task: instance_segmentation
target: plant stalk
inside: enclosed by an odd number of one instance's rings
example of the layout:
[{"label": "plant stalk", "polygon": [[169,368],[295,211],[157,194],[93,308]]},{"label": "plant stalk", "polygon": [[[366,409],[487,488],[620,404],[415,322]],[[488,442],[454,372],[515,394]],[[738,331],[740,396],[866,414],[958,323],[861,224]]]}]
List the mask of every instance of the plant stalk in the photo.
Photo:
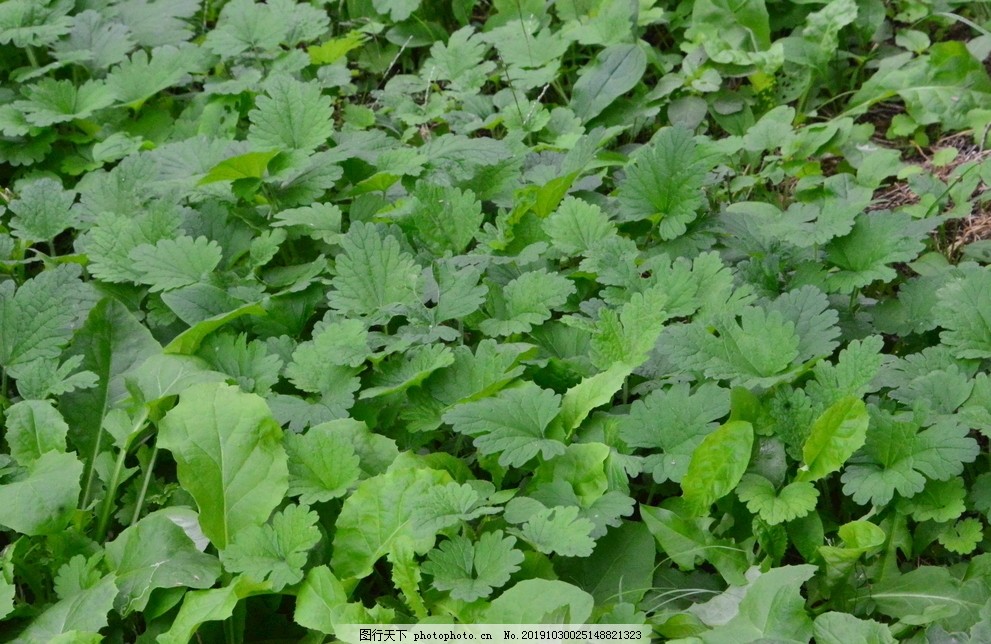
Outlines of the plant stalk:
[{"label": "plant stalk", "polygon": [[134,422],[123,447],[119,452],[103,501],[98,519],[96,535],[96,540],[102,543],[106,538],[113,509],[117,490],[124,468],[127,455],[132,444],[132,440],[141,430],[148,418],[148,407],[143,405]]},{"label": "plant stalk", "polygon": [[156,442],[152,450],[136,503],[134,512],[129,525],[134,525],[139,519],[153,474],[154,466],[157,460],[158,448]]}]

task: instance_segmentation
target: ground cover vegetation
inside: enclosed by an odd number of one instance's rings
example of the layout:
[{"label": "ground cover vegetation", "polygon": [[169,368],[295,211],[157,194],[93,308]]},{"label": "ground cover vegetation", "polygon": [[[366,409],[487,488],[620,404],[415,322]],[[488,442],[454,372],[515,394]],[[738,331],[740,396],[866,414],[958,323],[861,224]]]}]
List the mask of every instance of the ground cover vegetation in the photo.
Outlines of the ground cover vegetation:
[{"label": "ground cover vegetation", "polygon": [[991,116],[991,5],[947,0],[492,0],[313,0],[7,0],[0,10],[0,410],[4,437],[0,465],[0,634],[22,642],[325,641],[342,622],[649,623],[658,638],[696,642],[991,642],[991,459],[991,296],[988,133]]}]

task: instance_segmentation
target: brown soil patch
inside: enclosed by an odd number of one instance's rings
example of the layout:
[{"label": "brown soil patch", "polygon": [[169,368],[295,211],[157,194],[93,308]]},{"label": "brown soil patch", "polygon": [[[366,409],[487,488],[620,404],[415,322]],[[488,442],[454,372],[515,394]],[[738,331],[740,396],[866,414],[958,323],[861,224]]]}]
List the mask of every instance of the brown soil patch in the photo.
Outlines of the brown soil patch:
[{"label": "brown soil patch", "polygon": [[[948,221],[941,231],[936,232],[933,239],[937,249],[952,260],[958,259],[962,247],[973,242],[991,238],[991,187],[981,180],[970,198],[973,204],[972,212],[966,217]],[[973,133],[968,131],[955,134],[942,138],[927,149],[917,149],[919,164],[926,171],[948,185],[953,181],[953,174],[960,166],[973,162],[980,162],[991,156],[991,150],[975,144]],[[899,181],[876,191],[870,210],[893,209],[918,203],[919,198],[905,181]],[[937,167],[932,162],[933,156],[940,151],[951,147],[958,151],[957,155],[950,163]]]}]

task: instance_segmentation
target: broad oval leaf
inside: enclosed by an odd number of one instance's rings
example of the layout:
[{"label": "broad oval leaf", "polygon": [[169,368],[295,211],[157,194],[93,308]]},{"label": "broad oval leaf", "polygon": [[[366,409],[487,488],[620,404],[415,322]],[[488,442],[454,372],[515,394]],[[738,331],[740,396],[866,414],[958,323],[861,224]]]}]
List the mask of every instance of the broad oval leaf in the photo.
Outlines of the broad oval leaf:
[{"label": "broad oval leaf", "polygon": [[80,482],[83,466],[74,454],[47,451],[34,461],[23,478],[0,486],[0,526],[4,526],[26,535],[54,534],[63,531],[76,506],[80,490]]},{"label": "broad oval leaf", "polygon": [[179,403],[160,423],[159,446],[170,451],[176,459],[179,484],[193,496],[200,510],[200,524],[204,533],[218,549],[225,549],[235,533],[245,528],[262,525],[288,492],[287,458],[281,442],[282,432],[263,399],[256,395],[243,393],[237,387],[218,383],[206,383],[189,388],[181,394]]},{"label": "broad oval leaf", "polygon": [[594,602],[592,595],[574,586],[562,581],[541,579],[525,579],[506,591],[492,602],[481,621],[485,623],[520,624],[544,623],[547,618],[553,617],[556,623],[582,624],[590,617]]},{"label": "broad oval leaf", "polygon": [[692,506],[697,514],[704,514],[712,503],[732,491],[741,480],[750,460],[754,437],[753,426],[747,421],[732,421],[723,425],[706,437],[693,454],[686,473],[681,483],[685,501]]},{"label": "broad oval leaf", "polygon": [[123,531],[114,541],[106,544],[107,562],[117,575],[117,585],[120,590],[116,605],[123,615],[144,610],[153,591],[160,588],[191,588],[204,589],[212,586],[220,573],[220,563],[214,556],[201,552],[187,533],[164,512],[156,512],[145,517],[136,524]]},{"label": "broad oval leaf", "polygon": [[618,98],[634,87],[643,75],[646,68],[646,55],[637,44],[619,44],[608,47],[600,52],[594,64],[586,69],[575,84],[571,104],[571,108],[583,122],[587,122],[598,115]]}]

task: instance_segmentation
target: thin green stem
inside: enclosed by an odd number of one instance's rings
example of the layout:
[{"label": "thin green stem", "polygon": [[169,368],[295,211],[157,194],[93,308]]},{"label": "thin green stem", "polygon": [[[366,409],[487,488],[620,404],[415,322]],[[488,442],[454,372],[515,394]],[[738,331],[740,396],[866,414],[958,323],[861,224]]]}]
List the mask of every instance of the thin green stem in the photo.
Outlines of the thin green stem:
[{"label": "thin green stem", "polygon": [[102,439],[104,431],[102,426],[98,426],[93,449],[89,459],[85,462],[83,480],[84,480],[82,497],[79,508],[83,510],[87,509],[92,499],[92,495],[95,479],[95,461],[102,448]]},{"label": "thin green stem", "polygon": [[132,443],[132,439],[140,432],[148,418],[148,407],[143,405],[129,433],[125,444],[119,452],[111,478],[108,484],[98,518],[96,537],[97,542],[103,542],[106,537],[114,505],[117,489],[119,487],[127,456]]},{"label": "thin green stem", "polygon": [[96,540],[102,543],[106,537],[113,508],[116,490],[119,485],[121,476],[123,471],[127,454],[126,450],[122,450],[118,453],[118,457],[102,504],[98,521],[96,536]]},{"label": "thin green stem", "polygon": [[30,64],[34,68],[39,68],[39,63],[36,54],[33,47],[29,45],[24,50],[26,54]]},{"label": "thin green stem", "polygon": [[134,512],[129,525],[134,525],[139,519],[146,497],[150,482],[153,477],[154,466],[157,459],[158,448],[156,442],[152,449],[140,490],[137,499]]}]

